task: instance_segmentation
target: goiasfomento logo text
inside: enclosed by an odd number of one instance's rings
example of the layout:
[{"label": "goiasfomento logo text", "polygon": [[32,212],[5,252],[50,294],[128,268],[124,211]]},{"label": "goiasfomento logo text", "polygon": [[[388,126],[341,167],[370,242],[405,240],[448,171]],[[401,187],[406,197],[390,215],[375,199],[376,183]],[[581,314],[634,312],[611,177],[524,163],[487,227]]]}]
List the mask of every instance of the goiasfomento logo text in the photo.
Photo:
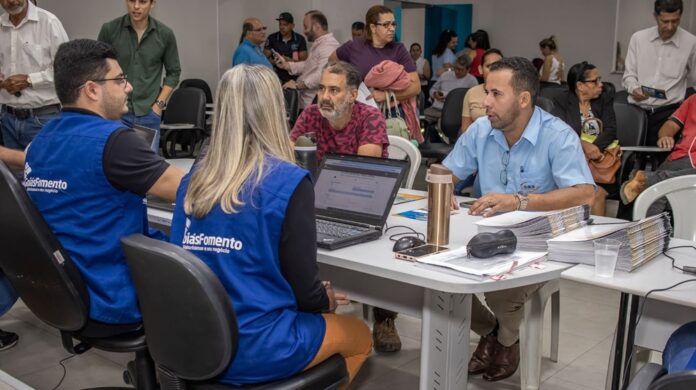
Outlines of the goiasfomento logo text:
[{"label": "goiasfomento logo text", "polygon": [[182,248],[189,250],[194,250],[212,252],[229,254],[232,251],[240,251],[243,247],[243,242],[232,237],[224,237],[207,235],[204,233],[189,233],[190,219],[186,217]]},{"label": "goiasfomento logo text", "polygon": [[66,191],[68,188],[68,183],[62,180],[51,180],[35,177],[29,177],[32,171],[32,170],[28,163],[25,163],[24,175],[24,179],[23,184],[25,188],[28,192],[39,192],[56,193],[60,190],[61,191]]}]

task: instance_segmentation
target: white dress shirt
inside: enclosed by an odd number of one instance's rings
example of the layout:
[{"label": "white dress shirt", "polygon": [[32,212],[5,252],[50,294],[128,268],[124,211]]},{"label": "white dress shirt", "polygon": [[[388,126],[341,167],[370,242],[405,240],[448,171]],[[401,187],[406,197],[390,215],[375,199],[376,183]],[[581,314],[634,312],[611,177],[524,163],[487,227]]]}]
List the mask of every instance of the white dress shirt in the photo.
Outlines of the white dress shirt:
[{"label": "white dress shirt", "polygon": [[329,56],[340,46],[339,42],[335,39],[332,33],[328,33],[316,39],[313,43],[309,51],[306,61],[288,62],[290,68],[289,72],[293,75],[300,74],[296,82],[302,81],[308,89],[300,90],[301,108],[309,106],[316,95],[320,82],[321,74],[324,67],[327,64]]},{"label": "white dress shirt", "polygon": [[678,103],[683,100],[687,86],[696,84],[696,37],[682,28],[678,28],[674,35],[668,41],[663,41],[659,36],[657,25],[634,33],[631,37],[625,61],[625,70],[622,82],[625,89],[630,93],[642,85],[665,90],[667,99],[649,98],[637,103],[629,94],[629,102],[648,109]]},{"label": "white dress shirt", "polygon": [[18,74],[28,74],[32,86],[21,91],[21,97],[16,97],[4,89],[0,90],[0,103],[17,108],[36,108],[48,105],[59,103],[55,90],[53,72],[53,60],[60,44],[68,41],[68,37],[61,23],[55,15],[33,5],[32,1],[27,1],[29,9],[26,17],[15,27],[10,20],[8,12],[0,15],[0,72],[4,74],[5,78]]}]

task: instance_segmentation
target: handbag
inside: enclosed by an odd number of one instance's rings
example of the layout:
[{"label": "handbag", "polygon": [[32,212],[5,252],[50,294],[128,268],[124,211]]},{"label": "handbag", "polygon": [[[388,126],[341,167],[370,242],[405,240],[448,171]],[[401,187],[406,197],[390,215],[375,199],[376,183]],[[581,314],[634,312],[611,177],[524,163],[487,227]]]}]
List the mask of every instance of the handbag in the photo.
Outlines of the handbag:
[{"label": "handbag", "polygon": [[621,148],[617,146],[616,147],[605,149],[601,158],[596,160],[588,160],[588,165],[592,174],[594,181],[599,184],[613,184],[616,180],[616,174],[620,167],[621,163]]},{"label": "handbag", "polygon": [[391,102],[396,100],[394,93],[388,90],[385,90],[385,101],[381,103],[381,107],[384,118],[385,118],[386,128],[388,135],[398,136],[407,139],[405,140],[410,140],[410,133],[406,121],[401,116],[398,107],[394,110],[396,114],[392,115]]}]

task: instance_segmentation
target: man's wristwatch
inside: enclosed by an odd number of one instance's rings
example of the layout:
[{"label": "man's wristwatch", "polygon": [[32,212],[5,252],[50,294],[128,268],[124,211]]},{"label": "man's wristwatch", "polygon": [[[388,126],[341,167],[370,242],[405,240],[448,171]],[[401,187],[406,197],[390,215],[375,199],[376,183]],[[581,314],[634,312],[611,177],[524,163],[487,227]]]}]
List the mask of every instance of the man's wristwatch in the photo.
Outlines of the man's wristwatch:
[{"label": "man's wristwatch", "polygon": [[166,107],[166,102],[163,100],[156,100],[155,103],[160,109],[160,110],[164,110]]},{"label": "man's wristwatch", "polygon": [[514,194],[518,201],[518,210],[526,210],[528,205],[529,200],[528,196],[523,194],[517,193]]}]

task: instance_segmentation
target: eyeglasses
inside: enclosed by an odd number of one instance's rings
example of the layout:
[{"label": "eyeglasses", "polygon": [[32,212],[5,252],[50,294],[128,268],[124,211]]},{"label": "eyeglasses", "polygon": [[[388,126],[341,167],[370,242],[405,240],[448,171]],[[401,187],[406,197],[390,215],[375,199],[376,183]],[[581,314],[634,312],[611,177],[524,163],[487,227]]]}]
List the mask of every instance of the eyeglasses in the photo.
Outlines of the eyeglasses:
[{"label": "eyeglasses", "polygon": [[586,83],[594,83],[596,85],[602,84],[601,83],[602,78],[600,77],[598,77],[598,78],[590,80],[584,80],[581,82]]},{"label": "eyeglasses", "polygon": [[503,169],[500,174],[500,179],[501,183],[505,186],[507,186],[508,181],[508,177],[507,176],[508,171],[507,169],[509,164],[510,154],[509,150],[504,152],[502,156],[502,163]]},{"label": "eyeglasses", "polygon": [[126,74],[122,74],[117,77],[113,78],[101,79],[92,80],[90,81],[97,82],[116,81],[117,83],[118,84],[124,87],[127,85],[128,81],[127,75]]},{"label": "eyeglasses", "polygon": [[267,29],[267,27],[265,26],[261,27],[254,29],[250,30],[254,32],[259,32],[266,31]]},{"label": "eyeglasses", "polygon": [[396,28],[398,24],[397,23],[396,21],[386,21],[388,22],[378,23],[373,23],[376,25],[381,26],[385,28],[389,28],[390,26]]}]

